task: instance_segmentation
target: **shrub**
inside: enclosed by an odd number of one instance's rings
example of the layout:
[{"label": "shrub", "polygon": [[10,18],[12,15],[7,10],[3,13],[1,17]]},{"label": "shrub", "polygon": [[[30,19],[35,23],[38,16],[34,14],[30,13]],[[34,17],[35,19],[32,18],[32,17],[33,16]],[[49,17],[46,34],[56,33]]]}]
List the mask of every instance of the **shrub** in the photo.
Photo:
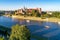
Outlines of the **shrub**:
[{"label": "shrub", "polygon": [[12,26],[12,31],[11,32],[10,39],[8,40],[30,40],[30,32],[26,26],[24,25],[18,26],[20,25],[14,25],[16,26]]}]

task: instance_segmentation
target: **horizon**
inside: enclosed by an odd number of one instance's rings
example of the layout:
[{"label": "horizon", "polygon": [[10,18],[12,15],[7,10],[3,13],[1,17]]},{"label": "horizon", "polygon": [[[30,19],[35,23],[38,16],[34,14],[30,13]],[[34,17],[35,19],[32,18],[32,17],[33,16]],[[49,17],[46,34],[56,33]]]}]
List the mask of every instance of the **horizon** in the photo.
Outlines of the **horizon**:
[{"label": "horizon", "polygon": [[60,0],[0,0],[0,10],[8,10],[6,11],[11,10],[16,10],[24,7],[25,6],[27,8],[42,8],[42,11],[60,11],[60,5],[59,7],[60,1]]}]

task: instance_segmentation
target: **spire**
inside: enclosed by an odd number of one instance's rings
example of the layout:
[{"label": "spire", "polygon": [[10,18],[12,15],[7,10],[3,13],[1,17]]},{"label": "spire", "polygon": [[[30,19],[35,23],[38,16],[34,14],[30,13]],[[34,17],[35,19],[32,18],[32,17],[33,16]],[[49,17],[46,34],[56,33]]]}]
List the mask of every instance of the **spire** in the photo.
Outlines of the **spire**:
[{"label": "spire", "polygon": [[23,10],[26,11],[27,8],[24,6]]}]

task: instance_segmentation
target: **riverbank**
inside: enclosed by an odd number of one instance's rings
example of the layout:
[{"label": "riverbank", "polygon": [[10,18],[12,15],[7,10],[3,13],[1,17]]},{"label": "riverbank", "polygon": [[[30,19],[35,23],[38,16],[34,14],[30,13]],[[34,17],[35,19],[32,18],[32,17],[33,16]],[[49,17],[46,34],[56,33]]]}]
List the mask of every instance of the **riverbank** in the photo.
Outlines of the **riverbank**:
[{"label": "riverbank", "polygon": [[54,17],[50,18],[47,18],[43,19],[39,17],[28,17],[30,16],[26,17],[17,15],[16,17],[16,15],[12,15],[12,18],[21,19],[33,20],[40,21],[52,22],[60,22],[60,19],[58,18],[52,18]]}]

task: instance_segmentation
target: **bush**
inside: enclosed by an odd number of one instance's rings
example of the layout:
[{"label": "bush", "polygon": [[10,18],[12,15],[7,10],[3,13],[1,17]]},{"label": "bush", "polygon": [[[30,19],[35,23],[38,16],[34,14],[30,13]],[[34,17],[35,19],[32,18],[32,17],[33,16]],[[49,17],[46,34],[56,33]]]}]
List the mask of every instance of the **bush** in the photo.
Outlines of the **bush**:
[{"label": "bush", "polygon": [[4,38],[2,37],[0,37],[0,40],[4,40]]},{"label": "bush", "polygon": [[30,40],[30,32],[26,26],[24,25],[18,26],[20,25],[14,25],[16,26],[12,26],[12,31],[11,32],[10,39],[8,40]]}]

